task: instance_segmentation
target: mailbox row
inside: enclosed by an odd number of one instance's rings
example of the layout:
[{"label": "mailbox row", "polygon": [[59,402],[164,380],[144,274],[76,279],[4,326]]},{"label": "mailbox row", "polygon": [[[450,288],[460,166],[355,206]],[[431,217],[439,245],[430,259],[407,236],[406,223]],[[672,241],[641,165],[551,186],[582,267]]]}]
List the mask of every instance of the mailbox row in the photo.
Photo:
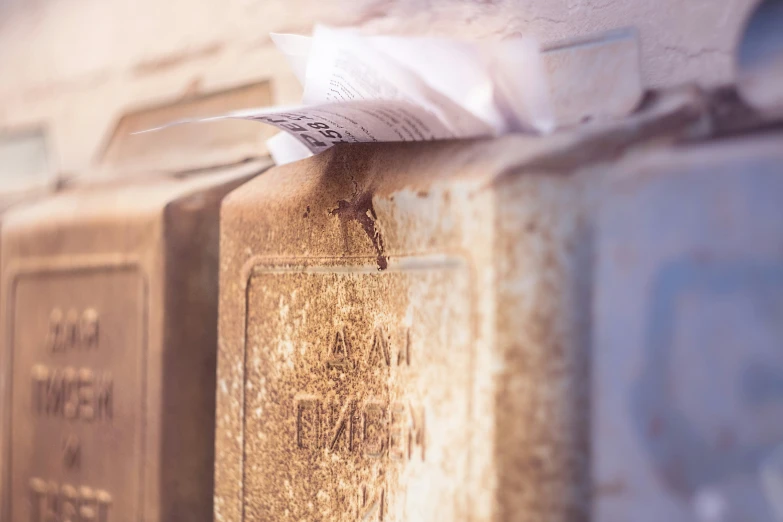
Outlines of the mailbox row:
[{"label": "mailbox row", "polygon": [[704,126],[704,112],[693,96],[671,97],[620,122],[589,125],[543,138],[512,136],[488,140],[338,147],[308,160],[272,169],[262,160],[178,175],[79,183],[7,211],[2,218],[0,300],[0,519],[17,522],[322,521],[776,521],[783,512],[783,130],[769,130],[727,138],[691,140]]}]

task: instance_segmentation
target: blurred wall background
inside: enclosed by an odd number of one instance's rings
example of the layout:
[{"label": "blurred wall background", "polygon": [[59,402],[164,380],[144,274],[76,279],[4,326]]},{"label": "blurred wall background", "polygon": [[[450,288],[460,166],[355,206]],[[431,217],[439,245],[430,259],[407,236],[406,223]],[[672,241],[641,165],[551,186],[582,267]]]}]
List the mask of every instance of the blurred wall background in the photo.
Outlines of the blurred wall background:
[{"label": "blurred wall background", "polygon": [[523,34],[535,35],[544,43],[623,26],[635,26],[640,30],[644,78],[648,86],[663,86],[692,81],[712,85],[731,81],[734,44],[754,0],[0,0],[0,131],[42,123],[48,126],[56,162],[65,173],[86,169],[120,114],[132,108],[158,103],[195,92],[206,92],[268,78],[275,103],[297,103],[301,90],[267,36],[270,31],[308,34],[315,22],[341,26],[357,26],[374,33],[422,34],[493,38]]}]

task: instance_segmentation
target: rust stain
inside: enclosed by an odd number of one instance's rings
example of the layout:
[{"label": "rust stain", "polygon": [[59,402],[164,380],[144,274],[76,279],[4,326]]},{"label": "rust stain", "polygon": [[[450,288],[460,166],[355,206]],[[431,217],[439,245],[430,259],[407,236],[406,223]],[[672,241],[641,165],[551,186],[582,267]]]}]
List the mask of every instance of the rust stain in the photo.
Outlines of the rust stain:
[{"label": "rust stain", "polygon": [[339,199],[336,207],[328,212],[339,218],[344,242],[347,250],[348,244],[348,224],[352,221],[358,222],[369,238],[377,254],[376,262],[379,270],[385,270],[388,265],[388,260],[385,254],[384,242],[379,229],[376,225],[377,217],[372,201],[374,190],[372,180],[365,175],[370,168],[370,157],[366,148],[345,146],[337,146],[324,169],[324,179],[333,179],[341,177],[350,182],[351,186],[351,199]]},{"label": "rust stain", "polygon": [[148,60],[141,61],[133,67],[133,73],[138,76],[143,76],[160,72],[192,60],[209,57],[217,54],[223,49],[224,45],[218,42],[213,43],[194,49],[189,49]]},{"label": "rust stain", "polygon": [[337,216],[340,219],[344,237],[347,237],[347,231],[346,227],[348,222],[355,221],[359,223],[370,239],[377,253],[376,261],[379,270],[385,270],[388,265],[388,260],[384,253],[384,248],[383,239],[375,224],[377,217],[372,204],[372,194],[367,192],[354,196],[351,201],[343,200],[338,200],[338,207],[330,211],[330,214]]}]

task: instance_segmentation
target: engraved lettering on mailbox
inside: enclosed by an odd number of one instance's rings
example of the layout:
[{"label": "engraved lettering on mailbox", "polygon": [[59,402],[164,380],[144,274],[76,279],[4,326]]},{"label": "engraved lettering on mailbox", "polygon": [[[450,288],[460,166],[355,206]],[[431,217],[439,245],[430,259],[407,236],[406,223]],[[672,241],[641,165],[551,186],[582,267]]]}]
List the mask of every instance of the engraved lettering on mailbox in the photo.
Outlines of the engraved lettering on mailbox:
[{"label": "engraved lettering on mailbox", "polygon": [[315,396],[300,394],[295,397],[296,413],[296,438],[297,446],[301,449],[314,449],[318,447],[320,424],[320,402]]},{"label": "engraved lettering on mailbox", "polygon": [[[355,394],[343,399],[324,402],[316,396],[301,392],[294,397],[296,422],[296,446],[300,449],[312,450],[320,448],[335,452],[352,452],[358,447],[365,457],[378,459],[386,456],[395,461],[412,460],[418,447],[422,461],[425,455],[425,429],[423,408],[414,406],[412,401],[399,400],[391,403],[381,399],[361,400]],[[364,358],[368,365],[379,365],[390,368],[392,361],[392,343],[384,328],[379,326],[373,330],[371,341],[367,345]],[[336,332],[328,350],[327,368],[358,368],[350,363],[351,351],[344,328]],[[400,336],[400,347],[396,354],[397,366],[410,366],[411,340],[410,328],[406,328]]]},{"label": "engraved lettering on mailbox", "polygon": [[404,460],[406,453],[404,431],[404,424],[405,418],[404,416],[406,411],[404,403],[398,401],[391,404],[390,408],[389,423],[389,456],[391,460]]},{"label": "engraved lettering on mailbox", "polygon": [[376,364],[382,362],[389,366],[391,362],[389,343],[387,335],[382,327],[377,327],[374,332],[371,348],[368,354],[368,362],[371,364]]},{"label": "engraved lettering on mailbox", "polygon": [[[245,412],[242,420],[242,496],[238,505],[250,519],[349,521],[372,522],[410,518],[436,518],[440,511],[449,519],[459,518],[464,502],[455,488],[434,488],[423,497],[413,494],[439,475],[444,461],[456,483],[470,483],[471,468],[462,426],[470,427],[469,384],[473,382],[474,335],[472,300],[454,298],[455,293],[469,297],[475,286],[469,266],[456,259],[428,258],[405,259],[379,276],[363,260],[359,266],[346,265],[346,259],[320,261],[312,258],[303,267],[300,260],[262,259],[251,271],[244,297],[244,327],[237,334],[237,361],[245,361]],[[307,478],[287,488],[292,471]]]},{"label": "engraved lettering on mailbox", "polygon": [[[366,401],[358,408],[358,401],[350,396],[343,404],[335,403],[324,404],[318,397],[306,394],[297,394],[295,398],[296,432],[296,444],[298,448],[311,450],[322,447],[331,451],[343,451],[352,452],[356,447],[357,427],[362,444],[360,448],[364,455],[370,458],[378,458],[388,455],[393,460],[413,460],[417,447],[422,461],[425,457],[425,416],[423,407],[416,406],[410,401],[395,401],[390,405],[382,401],[374,400]],[[357,418],[361,424],[357,425]]]},{"label": "engraved lettering on mailbox", "polygon": [[107,372],[103,372],[96,375],[91,369],[83,368],[78,370],[68,367],[61,369],[48,368],[42,365],[35,365],[32,370],[34,411],[40,415],[78,419],[90,422],[94,420],[110,420],[113,415],[113,381],[111,375]]},{"label": "engraved lettering on mailbox", "polygon": [[360,510],[358,519],[363,522],[368,521],[383,521],[384,517],[386,492],[384,487],[379,488],[374,492],[365,485],[361,487],[359,503]]},{"label": "engraved lettering on mailbox", "polygon": [[363,436],[363,443],[364,455],[375,458],[379,458],[383,456],[386,447],[384,434],[386,433],[385,405],[379,401],[368,401],[365,405],[362,412]]},{"label": "engraved lettering on mailbox", "polygon": [[33,478],[30,482],[31,508],[31,522],[110,522],[109,513],[112,500],[111,495],[102,490],[97,490],[84,486],[77,487],[69,484],[60,485],[51,481],[47,482],[39,478]]},{"label": "engraved lettering on mailbox", "polygon": [[405,364],[406,366],[410,366],[411,362],[410,358],[411,354],[411,332],[409,328],[405,331],[405,338],[404,345],[400,347],[400,349],[397,354],[397,365],[399,366]]},{"label": "engraved lettering on mailbox", "polygon": [[413,458],[414,450],[417,445],[420,449],[421,460],[425,461],[425,416],[423,407],[420,406],[416,407],[413,403],[409,403],[410,427],[408,435],[408,457],[410,461]]},{"label": "engraved lettering on mailbox", "polygon": [[50,312],[49,321],[49,329],[46,338],[46,343],[49,351],[56,353],[77,349],[92,349],[98,347],[99,333],[99,323],[98,314],[95,309],[89,308],[80,313],[72,308],[64,312],[61,308],[56,307]]},{"label": "engraved lettering on mailbox", "polygon": [[344,403],[341,408],[336,404],[331,404],[328,410],[332,419],[330,423],[331,428],[327,432],[328,436],[327,443],[327,448],[332,451],[338,450],[342,440],[343,446],[349,452],[353,451],[354,431],[354,423],[355,401],[349,400]]},{"label": "engraved lettering on mailbox", "polygon": [[336,333],[329,352],[329,358],[326,363],[327,367],[332,368],[348,368],[351,366],[350,351],[350,347],[346,340],[345,334],[343,330],[338,330]]}]

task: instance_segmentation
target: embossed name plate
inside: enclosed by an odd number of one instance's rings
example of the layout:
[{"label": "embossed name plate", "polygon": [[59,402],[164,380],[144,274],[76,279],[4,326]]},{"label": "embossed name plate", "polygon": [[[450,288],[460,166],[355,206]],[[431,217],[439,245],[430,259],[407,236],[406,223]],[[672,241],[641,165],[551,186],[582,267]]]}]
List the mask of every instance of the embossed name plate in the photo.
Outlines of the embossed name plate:
[{"label": "embossed name plate", "polygon": [[472,339],[470,273],[459,260],[410,259],[381,273],[371,263],[364,267],[285,269],[257,264],[250,277],[247,294],[244,445],[244,520],[456,520],[470,508],[462,491],[468,473],[473,345]]},{"label": "embossed name plate", "polygon": [[131,520],[138,516],[143,398],[143,323],[145,315],[142,278],[134,269],[108,268],[25,273],[15,279],[12,345],[13,370],[10,472],[12,478],[10,499],[12,520],[37,522],[60,521],[105,522],[116,520]]}]

